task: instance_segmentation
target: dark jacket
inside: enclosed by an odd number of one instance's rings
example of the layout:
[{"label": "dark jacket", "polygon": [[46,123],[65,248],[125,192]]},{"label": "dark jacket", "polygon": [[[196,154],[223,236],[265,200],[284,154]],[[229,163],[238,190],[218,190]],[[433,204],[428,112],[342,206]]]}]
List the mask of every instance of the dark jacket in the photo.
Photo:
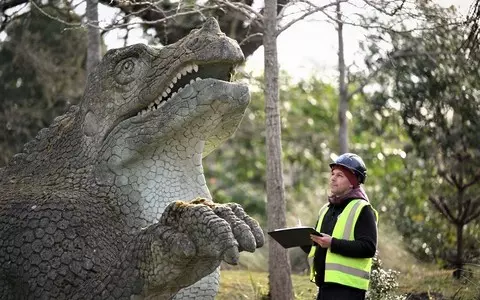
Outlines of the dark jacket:
[{"label": "dark jacket", "polygon": [[[377,243],[377,230],[375,214],[370,206],[366,206],[362,210],[359,215],[354,231],[354,241],[332,238],[331,251],[340,255],[357,258],[370,258],[375,255]],[[331,236],[338,217],[350,201],[354,199],[363,199],[368,202],[368,198],[362,188],[356,188],[340,199],[329,198],[329,207],[325,215],[322,223],[320,232]],[[315,281],[318,287],[324,285],[324,278],[325,262],[327,250],[317,245],[316,253],[314,258],[314,262],[316,273]],[[311,247],[301,247],[308,254]]]}]

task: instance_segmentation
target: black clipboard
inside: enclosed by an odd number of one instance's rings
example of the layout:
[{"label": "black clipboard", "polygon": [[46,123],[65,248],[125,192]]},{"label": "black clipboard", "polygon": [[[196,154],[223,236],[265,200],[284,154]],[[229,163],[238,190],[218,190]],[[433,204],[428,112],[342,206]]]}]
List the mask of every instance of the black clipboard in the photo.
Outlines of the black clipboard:
[{"label": "black clipboard", "polygon": [[285,248],[297,247],[302,246],[310,246],[314,243],[310,238],[310,234],[319,235],[317,236],[322,236],[322,234],[318,232],[312,227],[302,226],[294,227],[277,229],[273,231],[268,232],[269,235]]}]

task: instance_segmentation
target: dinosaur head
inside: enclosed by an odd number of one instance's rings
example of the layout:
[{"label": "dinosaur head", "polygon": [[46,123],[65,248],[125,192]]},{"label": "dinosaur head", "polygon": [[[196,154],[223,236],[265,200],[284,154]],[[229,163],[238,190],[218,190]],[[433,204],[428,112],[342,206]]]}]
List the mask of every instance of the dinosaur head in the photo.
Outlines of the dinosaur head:
[{"label": "dinosaur head", "polygon": [[190,196],[209,196],[203,176],[202,158],[234,133],[240,122],[250,99],[248,88],[245,84],[231,82],[235,67],[245,60],[239,45],[220,31],[217,21],[212,18],[206,21],[202,28],[193,31],[183,39],[174,44],[158,49],[142,45],[135,45],[107,52],[97,70],[90,76],[81,110],[84,117],[82,129],[85,139],[91,139],[98,147],[98,169],[95,176],[98,182],[108,181],[104,185],[109,186],[118,180],[128,194],[133,189],[142,190],[142,198],[154,196],[136,185],[142,180],[151,181],[149,185],[157,185],[156,190],[176,184],[181,193],[170,193],[170,198],[184,199]]},{"label": "dinosaur head", "polygon": [[[238,44],[220,31],[217,21],[210,17],[205,23],[202,28],[194,30],[187,36],[178,42],[159,49],[140,44],[108,51],[97,68],[89,77],[87,84],[82,110],[84,116],[83,131],[85,135],[100,140],[105,140],[120,127],[130,124],[162,122],[169,118],[168,111],[174,104],[166,105],[170,102],[180,102],[182,98],[182,91],[204,79],[213,79],[217,81],[230,82],[236,66],[244,61],[244,56]],[[246,88],[238,86],[232,87],[232,97],[236,97],[235,93],[240,93],[239,97],[245,97]]]}]

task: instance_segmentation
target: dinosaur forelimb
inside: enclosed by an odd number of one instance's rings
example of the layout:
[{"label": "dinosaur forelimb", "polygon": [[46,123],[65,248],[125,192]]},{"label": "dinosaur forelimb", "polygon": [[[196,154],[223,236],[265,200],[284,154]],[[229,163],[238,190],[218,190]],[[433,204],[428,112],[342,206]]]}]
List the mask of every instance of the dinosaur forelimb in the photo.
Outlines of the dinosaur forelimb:
[{"label": "dinosaur forelimb", "polygon": [[[129,289],[128,294],[139,299],[171,299],[180,289],[190,285],[214,271],[220,264],[222,260],[230,264],[237,264],[241,250],[253,252],[256,248],[262,246],[264,239],[262,231],[257,222],[247,216],[240,206],[215,204],[204,199],[198,199],[191,202],[176,201],[167,206],[159,222],[141,231],[138,236],[133,239],[119,263],[117,269],[121,274],[121,278],[138,277],[130,287],[117,287]],[[134,264],[129,274],[125,273],[125,264]]]}]

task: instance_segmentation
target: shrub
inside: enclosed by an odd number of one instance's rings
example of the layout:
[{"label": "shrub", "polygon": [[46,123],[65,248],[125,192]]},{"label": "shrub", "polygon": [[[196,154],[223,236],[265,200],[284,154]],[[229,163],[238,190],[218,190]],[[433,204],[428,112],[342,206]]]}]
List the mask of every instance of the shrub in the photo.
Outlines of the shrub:
[{"label": "shrub", "polygon": [[382,267],[382,262],[376,255],[373,260],[370,282],[370,287],[366,298],[369,300],[400,300],[407,299],[403,296],[395,295],[395,291],[399,285],[397,279],[400,272],[391,269],[385,270]]}]

